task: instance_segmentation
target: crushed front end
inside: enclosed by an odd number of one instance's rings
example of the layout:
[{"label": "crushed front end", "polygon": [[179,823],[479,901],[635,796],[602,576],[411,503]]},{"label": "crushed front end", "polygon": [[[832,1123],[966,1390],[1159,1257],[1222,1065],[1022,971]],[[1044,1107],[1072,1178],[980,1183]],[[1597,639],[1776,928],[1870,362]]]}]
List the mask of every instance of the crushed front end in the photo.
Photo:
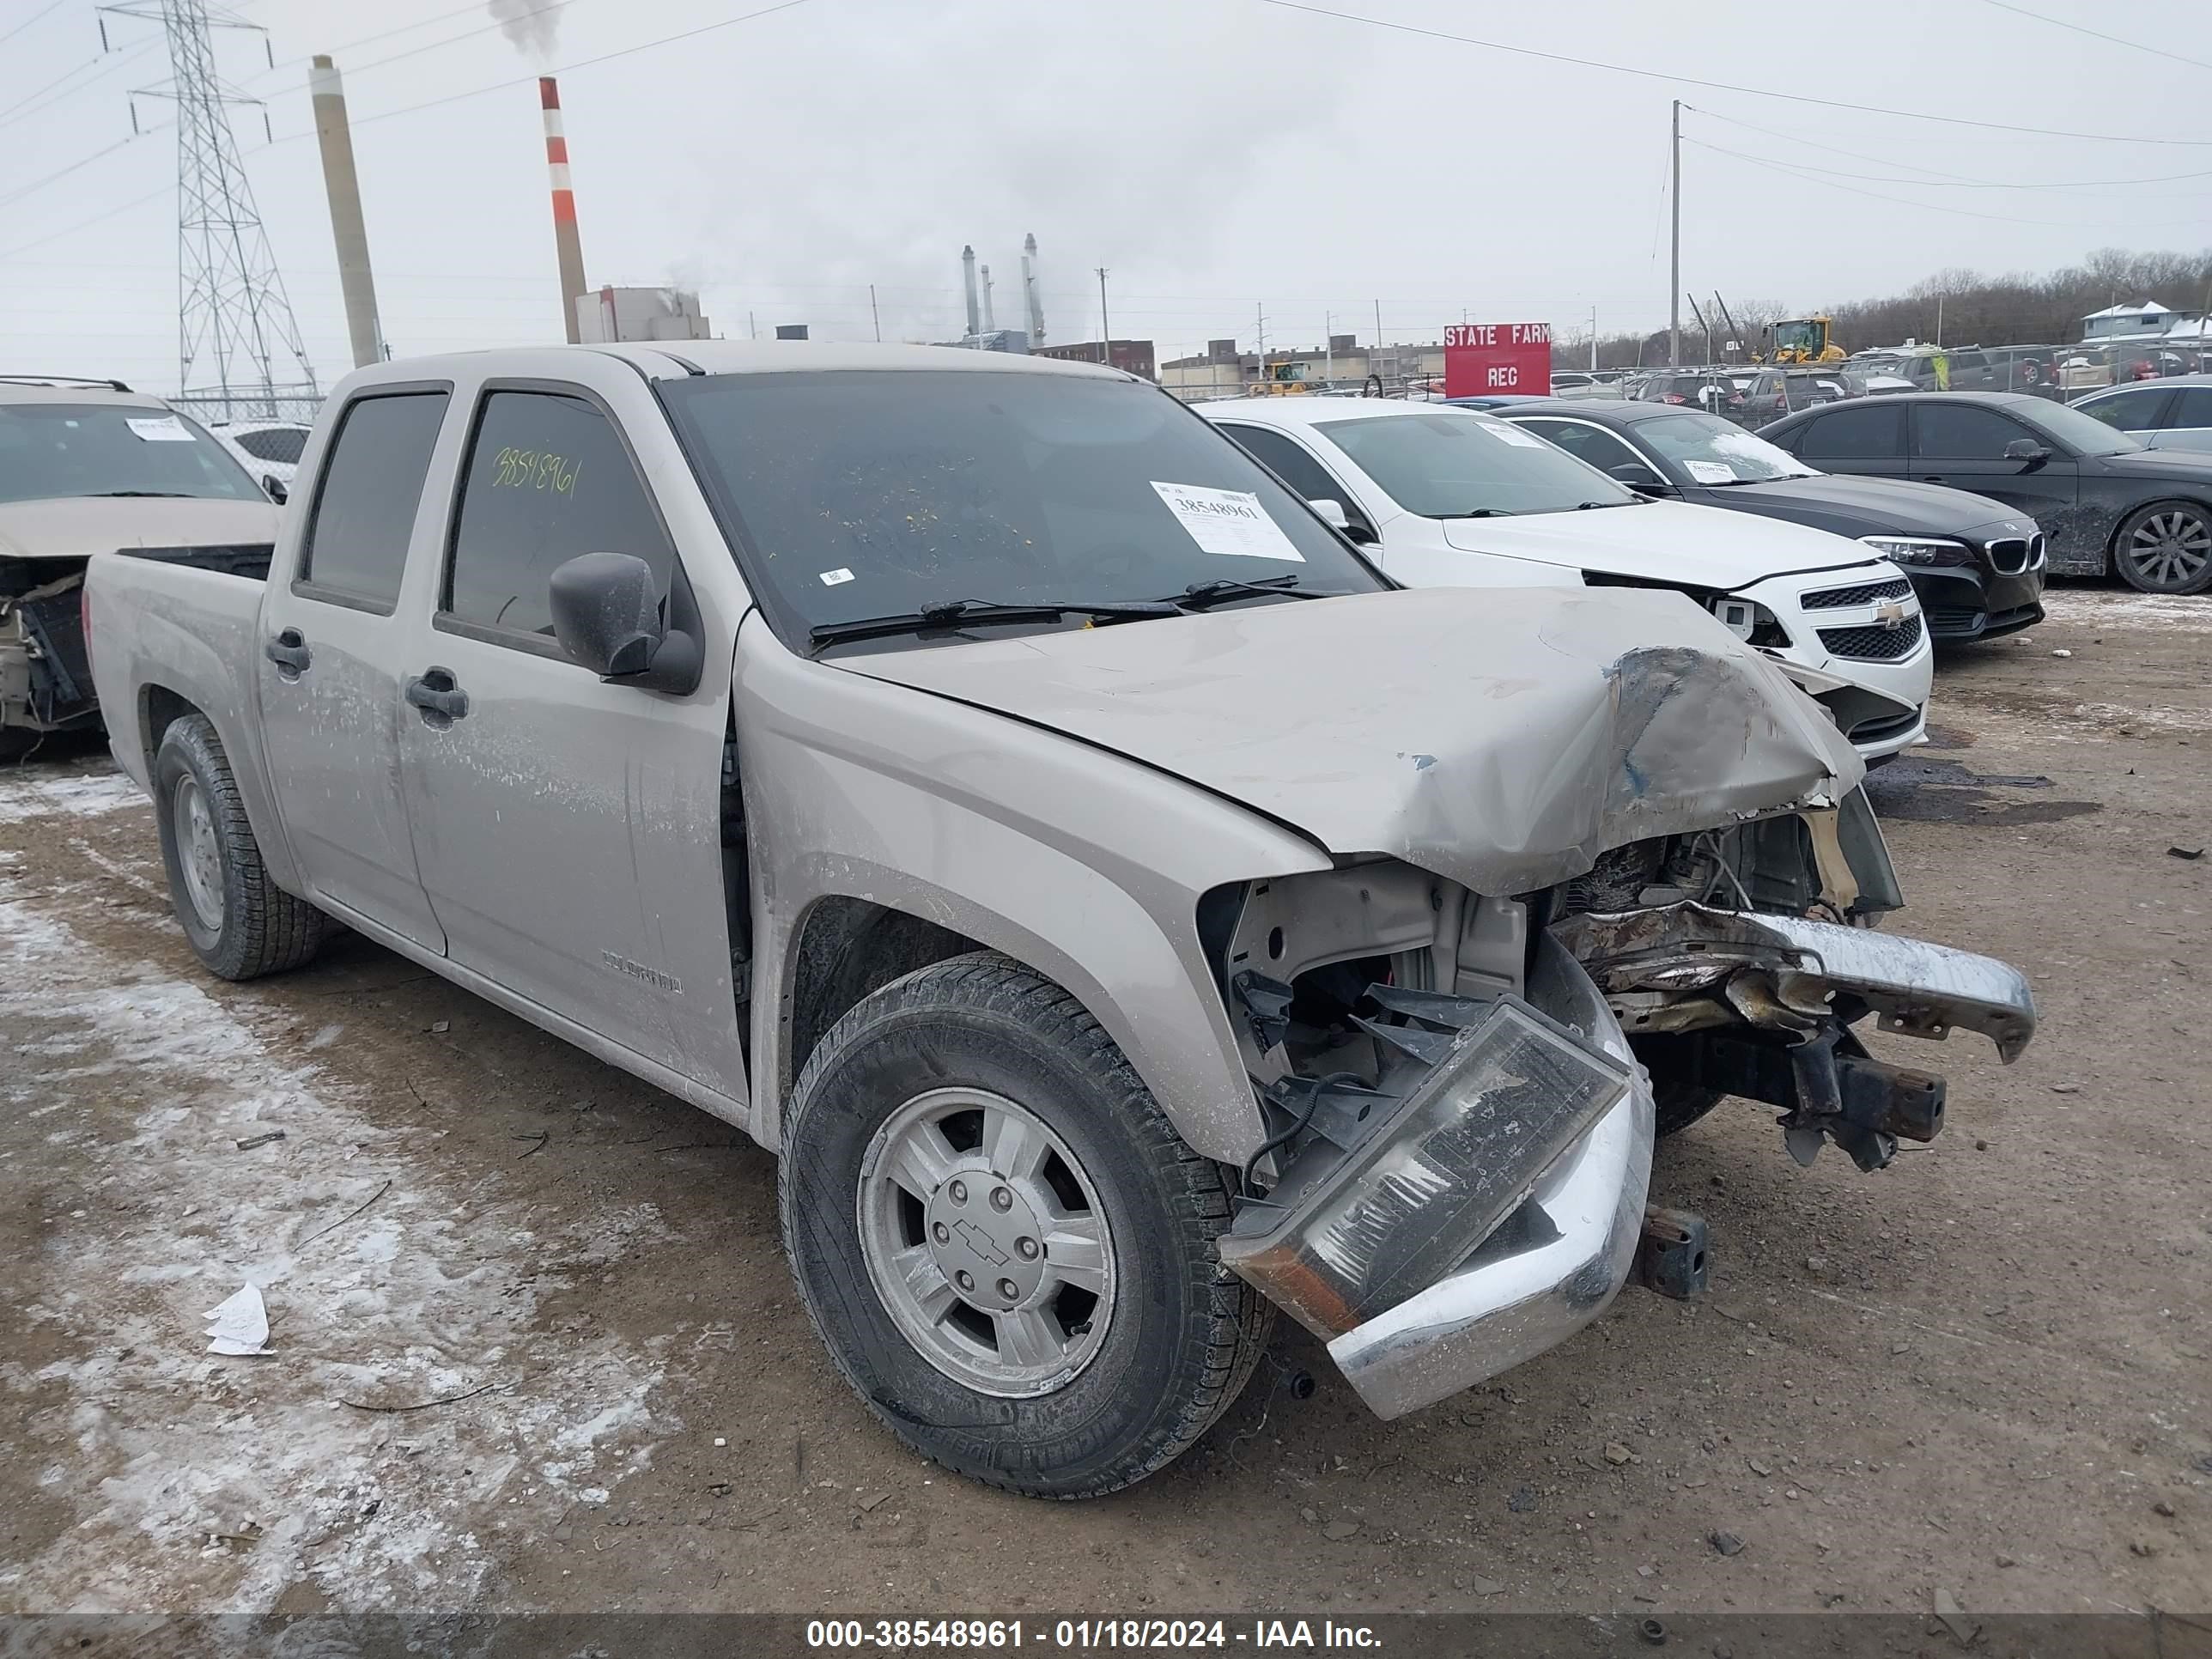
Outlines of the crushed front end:
[{"label": "crushed front end", "polygon": [[2032,1036],[2035,1015],[2024,979],[2001,963],[1873,931],[1872,921],[1899,902],[1885,846],[1862,793],[1607,850],[1584,874],[1537,891],[1492,898],[1402,862],[1381,858],[1215,893],[1201,918],[1270,1135],[1241,1172],[1243,1200],[1219,1249],[1225,1263],[1314,1331],[1370,1408],[1392,1418],[1443,1398],[1554,1346],[1597,1316],[1631,1277],[1679,1295],[1702,1283],[1703,1229],[1693,1216],[1646,1210],[1657,1094],[1695,1089],[1742,1095],[1779,1108],[1787,1148],[1803,1162],[1832,1139],[1866,1170],[1886,1164],[1900,1137],[1929,1139],[1942,1121],[1942,1081],[1873,1059],[1850,1030],[1869,1014],[1886,1030],[1940,1039],[1955,1026],[1985,1032],[2010,1061]]},{"label": "crushed front end", "polygon": [[98,718],[80,611],[85,560],[0,559],[0,730],[36,733],[65,731],[94,725]]}]

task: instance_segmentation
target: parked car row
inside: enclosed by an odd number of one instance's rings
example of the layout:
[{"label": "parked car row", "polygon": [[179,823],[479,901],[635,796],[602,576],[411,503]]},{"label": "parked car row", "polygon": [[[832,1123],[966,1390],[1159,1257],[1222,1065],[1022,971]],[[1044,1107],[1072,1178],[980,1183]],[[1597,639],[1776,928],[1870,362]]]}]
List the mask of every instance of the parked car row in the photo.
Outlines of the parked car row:
[{"label": "parked car row", "polygon": [[687,343],[489,351],[372,366],[340,383],[308,441],[264,576],[122,544],[89,562],[90,661],[117,761],[148,791],[183,935],[211,973],[240,981],[301,965],[338,924],[728,1121],[780,1156],[781,1233],[808,1316],[866,1409],[917,1451],[992,1485],[1067,1498],[1121,1488],[1169,1464],[1236,1400],[1281,1308],[1310,1328],[1359,1397],[1386,1418],[1425,1407],[1572,1337],[1629,1279],[1687,1295],[1705,1273],[1703,1224],[1645,1210],[1654,1141],[1735,1094],[1768,1103],[1799,1162],[1832,1144],[1868,1170],[1942,1127],[1942,1083],[1870,1056],[1854,1025],[1930,1038],[1979,1031],[2012,1060],[2035,1029],[2027,981],[2005,964],[1867,927],[1903,902],[1850,741],[1792,683],[1814,645],[1762,635],[1786,616],[1917,728],[1925,641],[1910,583],[1870,545],[1784,521],[1645,497],[1522,426],[1462,410],[1322,398],[1189,409],[1107,367],[936,348]]},{"label": "parked car row", "polygon": [[1866,399],[1796,413],[1762,430],[1761,436],[1814,467],[1864,477],[1945,485],[1984,495],[2035,520],[2047,538],[2048,567],[2053,574],[2093,575],[2116,573],[2140,592],[2191,595],[2212,587],[2212,453],[2154,448],[2079,409],[2018,393],[1943,393]]}]

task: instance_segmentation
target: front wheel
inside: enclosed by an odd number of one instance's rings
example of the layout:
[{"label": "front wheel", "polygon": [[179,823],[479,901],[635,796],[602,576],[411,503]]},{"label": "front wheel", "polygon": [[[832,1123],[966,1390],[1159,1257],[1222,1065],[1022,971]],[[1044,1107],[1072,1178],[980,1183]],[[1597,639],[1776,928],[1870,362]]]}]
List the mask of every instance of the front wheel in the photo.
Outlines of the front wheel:
[{"label": "front wheel", "polygon": [[1118,1490],[1160,1468],[1191,1445],[1243,1387],[1263,1347],[1273,1308],[1219,1264],[1214,1242],[1231,1218],[1224,1171],[1186,1146],[1112,1041],[1071,994],[1008,957],[979,952],[921,969],[868,997],[839,1021],[810,1058],[795,1091],[779,1174],[783,1231],[803,1304],[835,1364],[871,1411],[909,1446],[959,1474],[1025,1494],[1075,1499]]},{"label": "front wheel", "polygon": [[2168,501],[2151,504],[2133,513],[2121,526],[2115,540],[2114,560],[2118,574],[2136,590],[2154,594],[2191,595],[2212,588],[2212,514],[2191,502]]}]

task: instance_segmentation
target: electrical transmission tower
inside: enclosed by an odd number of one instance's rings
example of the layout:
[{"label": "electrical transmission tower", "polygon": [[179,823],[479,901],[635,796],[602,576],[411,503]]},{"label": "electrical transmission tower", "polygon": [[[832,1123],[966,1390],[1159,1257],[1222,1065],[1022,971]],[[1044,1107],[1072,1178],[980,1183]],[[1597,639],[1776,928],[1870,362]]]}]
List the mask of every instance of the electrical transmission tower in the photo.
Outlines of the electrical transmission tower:
[{"label": "electrical transmission tower", "polygon": [[173,100],[177,107],[180,401],[215,421],[287,418],[310,415],[320,395],[230,130],[228,108],[261,103],[228,86],[218,73],[212,41],[215,28],[264,30],[204,0],[129,0],[99,9],[106,13],[161,22],[165,31],[172,74],[170,83],[139,94]]}]

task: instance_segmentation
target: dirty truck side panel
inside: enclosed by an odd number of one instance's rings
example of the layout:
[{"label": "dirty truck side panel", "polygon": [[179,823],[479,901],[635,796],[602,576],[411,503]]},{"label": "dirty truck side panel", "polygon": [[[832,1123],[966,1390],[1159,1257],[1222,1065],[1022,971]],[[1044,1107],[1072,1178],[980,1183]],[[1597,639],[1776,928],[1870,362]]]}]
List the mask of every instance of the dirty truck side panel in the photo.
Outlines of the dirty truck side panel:
[{"label": "dirty truck side panel", "polygon": [[777,1146],[797,951],[806,915],[819,898],[841,894],[908,912],[1021,959],[1077,996],[1122,1049],[1188,1142],[1211,1158],[1241,1160],[1260,1139],[1260,1115],[1195,927],[1199,896],[1219,884],[1330,867],[1315,844],[1195,787],[1117,756],[1000,715],[793,656],[754,615],[741,632],[736,672],[738,730],[755,868],[756,952],[763,976],[753,1001],[758,1139]]},{"label": "dirty truck side panel", "polygon": [[96,637],[93,670],[113,754],[132,779],[150,793],[150,760],[157,738],[149,717],[179,701],[198,708],[213,723],[222,740],[270,877],[289,891],[302,891],[274,795],[250,681],[240,666],[258,653],[263,584],[228,574],[103,553],[94,556],[87,574]]},{"label": "dirty truck side panel", "polygon": [[[434,532],[418,550],[423,580],[410,586],[399,682],[438,670],[468,698],[464,716],[398,708],[400,771],[420,877],[454,960],[736,1102],[747,1095],[726,908],[720,813],[730,649],[744,600],[718,538],[681,543],[709,663],[696,690],[682,696],[601,681],[541,634],[484,625],[471,615],[542,613],[543,565],[585,551],[622,550],[666,568],[675,558],[684,495],[696,493],[674,447],[640,376],[613,359],[578,355],[561,383],[461,380],[434,474]],[[496,461],[501,446],[564,453],[569,490],[524,490]],[[483,599],[483,584],[497,577],[507,599]],[[520,567],[507,560],[526,547],[533,559]]]},{"label": "dirty truck side panel", "polygon": [[[351,921],[367,920],[435,951],[446,944],[418,876],[398,772],[399,679],[411,605],[421,602],[440,525],[424,489],[429,445],[450,418],[448,391],[441,383],[335,404],[306,458],[315,482],[307,504],[286,514],[261,617],[262,635],[235,662],[256,683],[262,736],[305,895]],[[410,451],[388,428],[404,422],[416,447]],[[271,659],[270,649],[295,653],[291,664]]]}]

